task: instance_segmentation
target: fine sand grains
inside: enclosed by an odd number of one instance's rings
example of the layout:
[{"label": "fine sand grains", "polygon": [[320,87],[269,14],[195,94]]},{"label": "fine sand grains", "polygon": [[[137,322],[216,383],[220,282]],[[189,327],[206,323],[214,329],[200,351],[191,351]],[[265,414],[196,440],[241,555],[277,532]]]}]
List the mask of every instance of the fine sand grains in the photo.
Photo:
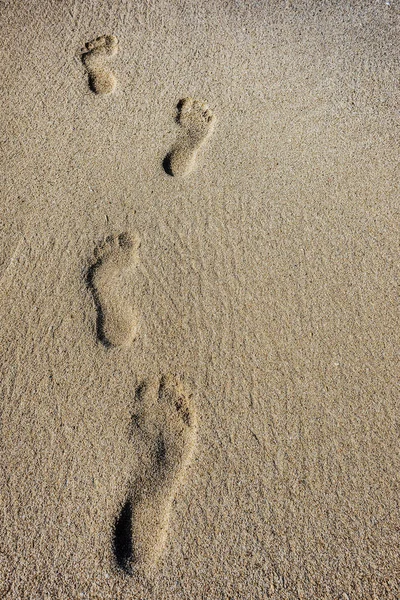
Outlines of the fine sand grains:
[{"label": "fine sand grains", "polygon": [[173,501],[179,484],[183,478],[187,466],[191,459],[196,439],[197,423],[196,412],[191,397],[185,391],[180,380],[172,375],[167,375],[160,379],[142,383],[136,391],[137,410],[132,416],[132,427],[131,436],[135,449],[141,449],[142,463],[141,471],[132,482],[124,505],[116,521],[114,533],[114,555],[118,567],[129,573],[137,570],[147,573],[154,567],[164,548]]},{"label": "fine sand grains", "polygon": [[213,113],[209,108],[207,103],[189,97],[184,99],[179,102],[177,120],[181,127],[181,134],[178,140],[166,158],[164,164],[165,170],[171,175],[178,177],[183,177],[189,174],[195,167],[198,152],[213,132],[215,123],[215,117]]},{"label": "fine sand grains", "polygon": [[87,70],[89,78],[89,87],[95,93],[100,95],[112,93],[115,89],[116,85],[116,79],[114,75],[109,69],[108,60],[118,52],[118,39],[113,35],[103,35],[85,44],[85,49],[82,54],[82,61]]},{"label": "fine sand grains", "polygon": [[371,0],[347,2],[169,2],[165,1],[53,2],[2,2],[2,196],[0,200],[1,352],[0,431],[0,600],[64,599],[123,600],[243,599],[400,600],[399,555],[399,493],[400,483],[398,363],[398,107],[398,2]]}]

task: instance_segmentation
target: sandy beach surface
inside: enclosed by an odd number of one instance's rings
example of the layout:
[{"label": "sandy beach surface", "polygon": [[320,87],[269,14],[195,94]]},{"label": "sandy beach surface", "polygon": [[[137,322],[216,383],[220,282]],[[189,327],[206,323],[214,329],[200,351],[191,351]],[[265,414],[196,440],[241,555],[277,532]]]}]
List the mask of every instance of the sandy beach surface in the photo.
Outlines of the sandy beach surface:
[{"label": "sandy beach surface", "polygon": [[253,1],[3,0],[0,4],[1,39],[0,350],[0,598],[7,600],[43,599],[144,600],[396,600],[400,599],[399,172],[399,55],[400,11],[398,0]]}]

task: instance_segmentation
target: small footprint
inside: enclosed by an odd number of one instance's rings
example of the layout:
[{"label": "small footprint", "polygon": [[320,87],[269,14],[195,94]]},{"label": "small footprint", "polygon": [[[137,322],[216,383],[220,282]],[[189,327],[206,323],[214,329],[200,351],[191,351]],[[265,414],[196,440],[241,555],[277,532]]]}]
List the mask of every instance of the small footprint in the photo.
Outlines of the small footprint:
[{"label": "small footprint", "polygon": [[138,409],[132,420],[132,440],[142,453],[141,472],[134,481],[114,527],[114,554],[117,565],[127,573],[131,573],[136,570],[146,573],[154,567],[165,545],[172,505],[177,491],[178,485],[182,480],[187,466],[192,456],[196,438],[197,422],[195,409],[190,396],[184,390],[179,378],[169,375],[163,377],[158,381],[140,385],[136,394]]},{"label": "small footprint", "polygon": [[181,177],[185,176],[191,172],[195,166],[197,155],[199,150],[211,135],[214,129],[215,121],[215,116],[206,103],[191,98],[187,98],[180,101],[178,105],[178,115],[176,120],[182,126],[182,133],[178,141],[164,160],[164,168],[167,173],[177,177]]},{"label": "small footprint", "polygon": [[139,239],[124,233],[116,237],[108,237],[103,245],[97,248],[95,254],[97,260],[89,270],[87,280],[94,297],[97,311],[97,331],[98,337],[103,344],[108,347],[112,346],[125,347],[130,345],[136,337],[137,331],[138,318],[129,301],[125,300],[121,292],[123,288],[121,278],[125,271],[137,265],[138,259],[137,251],[140,244]]},{"label": "small footprint", "polygon": [[116,86],[116,79],[114,75],[108,68],[107,62],[109,58],[118,52],[118,39],[112,35],[103,35],[85,44],[85,49],[82,53],[82,61],[87,70],[89,78],[89,86],[92,91],[97,94],[108,94],[113,92]]}]

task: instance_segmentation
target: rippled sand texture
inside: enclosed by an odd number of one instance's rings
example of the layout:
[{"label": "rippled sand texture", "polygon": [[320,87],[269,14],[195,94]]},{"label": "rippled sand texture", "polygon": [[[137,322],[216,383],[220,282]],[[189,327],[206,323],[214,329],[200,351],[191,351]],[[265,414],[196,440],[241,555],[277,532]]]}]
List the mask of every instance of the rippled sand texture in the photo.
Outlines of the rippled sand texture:
[{"label": "rippled sand texture", "polygon": [[17,0],[3,3],[0,12],[2,34],[0,248],[0,599],[206,600],[394,600],[399,598],[399,312],[398,293],[399,171],[398,167],[399,11],[397,3],[374,0],[315,3],[303,1],[240,2],[92,1]]}]

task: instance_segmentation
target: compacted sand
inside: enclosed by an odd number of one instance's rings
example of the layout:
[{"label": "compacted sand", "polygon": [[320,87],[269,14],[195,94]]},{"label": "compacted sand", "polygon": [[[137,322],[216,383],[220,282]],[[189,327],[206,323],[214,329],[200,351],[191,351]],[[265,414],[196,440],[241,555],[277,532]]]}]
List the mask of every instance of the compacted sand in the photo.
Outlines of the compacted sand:
[{"label": "compacted sand", "polygon": [[0,346],[1,350],[0,491],[0,599],[286,600],[394,600],[400,598],[399,305],[399,5],[397,0],[335,1],[144,1],[4,0],[0,4],[1,38]]}]

